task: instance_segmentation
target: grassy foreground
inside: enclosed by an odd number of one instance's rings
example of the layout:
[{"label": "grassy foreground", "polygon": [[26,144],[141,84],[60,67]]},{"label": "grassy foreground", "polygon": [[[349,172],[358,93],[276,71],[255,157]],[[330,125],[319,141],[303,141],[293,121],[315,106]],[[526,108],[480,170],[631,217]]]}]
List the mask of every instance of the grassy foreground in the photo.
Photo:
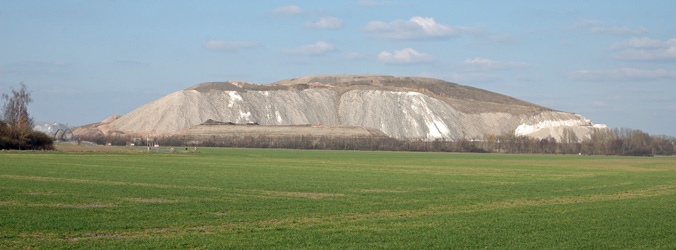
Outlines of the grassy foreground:
[{"label": "grassy foreground", "polygon": [[249,149],[201,149],[199,154],[22,152],[0,152],[0,248],[255,248],[364,249],[377,248],[400,249],[473,248],[578,248],[591,249],[676,248],[676,158],[647,158],[374,152],[275,150]]}]

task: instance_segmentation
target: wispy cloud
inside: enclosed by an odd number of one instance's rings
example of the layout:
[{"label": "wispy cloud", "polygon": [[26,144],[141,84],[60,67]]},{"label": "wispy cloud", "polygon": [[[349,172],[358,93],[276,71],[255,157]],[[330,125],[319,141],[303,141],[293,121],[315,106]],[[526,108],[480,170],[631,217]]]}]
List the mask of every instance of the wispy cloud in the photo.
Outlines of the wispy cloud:
[{"label": "wispy cloud", "polygon": [[473,83],[488,83],[497,81],[501,79],[501,78],[491,73],[482,72],[464,73],[439,73],[423,72],[418,76],[425,77],[436,78],[443,79],[448,81],[462,84]]},{"label": "wispy cloud", "polygon": [[592,106],[597,107],[605,107],[610,106],[605,102],[601,101],[597,100],[597,101],[592,102]]},{"label": "wispy cloud", "polygon": [[536,75],[516,75],[515,78],[516,81],[523,82],[538,82],[542,80],[542,78]]},{"label": "wispy cloud", "polygon": [[393,2],[384,0],[380,1],[370,0],[359,0],[358,3],[359,5],[364,6],[372,7],[377,6],[389,6],[398,5],[398,4]]},{"label": "wispy cloud", "polygon": [[620,35],[643,34],[648,32],[645,28],[641,27],[637,29],[632,29],[625,27],[611,26],[613,27],[595,27],[591,29],[592,33],[611,34]]},{"label": "wispy cloud", "polygon": [[434,56],[424,53],[419,52],[414,49],[410,48],[406,48],[401,50],[394,50],[394,52],[382,51],[378,56],[378,60],[381,62],[391,64],[408,64],[427,63],[435,61],[436,59]]},{"label": "wispy cloud", "polygon": [[210,40],[203,46],[205,49],[213,51],[233,51],[241,49],[250,48],[255,48],[263,46],[259,43],[255,42],[247,42],[237,41],[229,42],[213,40]]},{"label": "wispy cloud", "polygon": [[285,6],[274,9],[270,12],[271,15],[281,17],[295,16],[308,14],[308,12],[295,5],[288,5],[290,6]]},{"label": "wispy cloud", "polygon": [[371,55],[360,53],[355,52],[351,52],[347,54],[343,57],[347,60],[353,61],[358,60],[362,60],[373,59],[375,55]]},{"label": "wispy cloud", "polygon": [[604,26],[605,24],[604,22],[596,20],[586,19],[580,19],[574,24],[574,28],[581,27],[586,27],[593,26],[591,27],[598,26]]},{"label": "wispy cloud", "polygon": [[131,67],[143,67],[148,66],[148,64],[137,60],[127,59],[123,60],[119,60],[115,61],[115,64],[122,66]]},{"label": "wispy cloud", "polygon": [[13,75],[56,75],[63,74],[71,65],[70,63],[63,61],[28,61],[24,62],[17,63],[0,66],[0,73],[7,73]]},{"label": "wispy cloud", "polygon": [[329,16],[325,17],[323,17],[319,20],[315,22],[309,22],[305,24],[305,28],[310,29],[339,29],[343,27],[343,21],[340,19],[335,17]]},{"label": "wispy cloud", "polygon": [[676,79],[676,70],[666,70],[662,69],[652,70],[648,70],[632,68],[618,68],[620,69],[602,70],[581,70],[570,73],[570,77],[575,80],[592,81],[638,81],[636,80],[644,81],[668,79]]},{"label": "wispy cloud", "polygon": [[335,46],[327,42],[321,41],[313,44],[306,45],[296,48],[283,50],[283,53],[289,55],[302,55],[309,56],[320,55],[328,53],[336,50]]},{"label": "wispy cloud", "polygon": [[587,30],[594,34],[601,34],[624,35],[635,35],[647,33],[647,29],[643,27],[632,29],[627,27],[615,26],[609,26],[604,22],[596,20],[584,19],[580,19],[572,28],[579,28]]},{"label": "wispy cloud", "polygon": [[647,37],[639,38],[633,38],[623,41],[611,44],[610,49],[618,51],[614,56],[615,58],[623,60],[645,60],[649,61],[654,60],[676,60],[676,37],[665,41],[653,39]]},{"label": "wispy cloud", "polygon": [[69,64],[67,62],[63,61],[55,61],[51,63],[52,65],[57,66],[68,66]]},{"label": "wispy cloud", "polygon": [[494,71],[528,67],[530,65],[526,63],[517,62],[513,61],[498,61],[476,57],[472,59],[468,58],[463,62],[462,67],[470,71]]}]

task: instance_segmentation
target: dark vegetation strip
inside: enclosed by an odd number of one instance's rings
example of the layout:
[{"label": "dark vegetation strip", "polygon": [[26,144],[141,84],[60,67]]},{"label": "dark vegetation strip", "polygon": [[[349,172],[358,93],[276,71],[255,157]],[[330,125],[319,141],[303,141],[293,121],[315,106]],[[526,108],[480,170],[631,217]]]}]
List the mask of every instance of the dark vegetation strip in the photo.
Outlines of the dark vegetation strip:
[{"label": "dark vegetation strip", "polygon": [[480,138],[451,141],[439,139],[429,141],[423,140],[402,140],[386,137],[348,137],[326,136],[273,136],[264,134],[255,136],[195,136],[187,135],[161,136],[149,139],[126,135],[82,137],[82,140],[93,141],[100,144],[129,145],[134,137],[136,145],[145,145],[157,142],[165,146],[180,147],[228,147],[251,148],[272,148],[330,150],[404,151],[421,152],[446,152],[501,153],[517,154],[521,153],[538,154],[573,154],[596,155],[647,156],[662,155],[675,155],[676,137],[662,135],[652,136],[642,131],[630,129],[595,130],[589,138],[577,138],[571,129],[564,131],[563,139],[557,140],[551,137],[540,139],[506,133],[502,135],[487,135]]}]

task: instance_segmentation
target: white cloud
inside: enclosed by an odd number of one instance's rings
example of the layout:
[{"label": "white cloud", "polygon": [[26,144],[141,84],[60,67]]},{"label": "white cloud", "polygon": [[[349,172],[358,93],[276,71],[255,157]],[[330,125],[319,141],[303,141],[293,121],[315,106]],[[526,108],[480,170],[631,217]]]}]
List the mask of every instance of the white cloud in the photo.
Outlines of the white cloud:
[{"label": "white cloud", "polygon": [[474,71],[491,71],[504,70],[518,68],[528,67],[529,65],[525,63],[510,61],[503,61],[505,62],[490,60],[492,59],[486,59],[477,57],[473,59],[467,58],[463,63],[463,67],[469,70]]},{"label": "white cloud", "polygon": [[54,61],[52,64],[56,66],[68,66],[69,64],[67,62],[63,61]]},{"label": "white cloud", "polygon": [[209,40],[204,46],[205,49],[215,51],[232,51],[240,49],[261,47],[262,45],[256,42],[243,42],[239,41],[229,42],[213,40]]},{"label": "white cloud", "polygon": [[343,22],[342,20],[335,17],[329,16],[327,17],[323,17],[319,20],[315,22],[309,22],[304,25],[308,29],[339,29],[343,27]]},{"label": "white cloud", "polygon": [[613,26],[609,26],[605,23],[597,20],[581,19],[572,28],[582,28],[589,29],[590,32],[594,34],[602,34],[625,35],[635,35],[647,33],[647,29],[640,27],[636,29],[626,28],[628,27]]},{"label": "white cloud", "polygon": [[608,104],[602,101],[597,101],[599,100],[595,101],[592,104],[592,106],[597,107],[607,107],[608,105]]},{"label": "white cloud", "polygon": [[433,18],[416,16],[407,21],[401,20],[397,20],[387,23],[380,21],[371,21],[362,30],[368,32],[370,37],[384,38],[388,39],[401,40],[430,39],[439,39],[457,37],[463,35],[469,35],[476,38],[496,42],[506,42],[512,40],[512,36],[506,33],[498,34],[486,31],[482,28],[457,26],[450,26],[438,23]]},{"label": "white cloud", "polygon": [[383,0],[384,1],[366,0],[361,0],[357,2],[359,3],[358,4],[362,6],[374,7],[375,6],[386,6],[397,5],[397,4],[392,2]]},{"label": "white cloud", "polygon": [[628,40],[611,44],[610,49],[620,51],[615,56],[615,58],[625,60],[676,60],[676,37],[665,41],[645,37],[643,38],[632,38]]},{"label": "white cloud", "polygon": [[394,53],[383,51],[378,55],[378,60],[381,62],[391,64],[404,64],[425,63],[432,62],[436,60],[434,56],[424,53],[419,52],[411,48],[407,48],[400,50],[394,50]]},{"label": "white cloud", "polygon": [[647,31],[644,27],[640,27],[637,29],[632,29],[625,27],[611,26],[613,27],[595,27],[591,29],[591,32],[597,34],[601,33],[602,34],[626,35],[631,35],[642,34],[647,33]]},{"label": "white cloud", "polygon": [[308,12],[304,10],[297,6],[293,5],[289,5],[289,6],[280,7],[272,10],[270,14],[274,16],[281,16],[279,17],[291,16],[304,15]]},{"label": "white cloud", "polygon": [[648,48],[659,48],[664,46],[664,42],[660,40],[652,39],[647,37],[639,38],[634,37],[628,40],[611,44],[610,48],[612,49],[635,48],[643,49]]},{"label": "white cloud", "polygon": [[414,39],[437,38],[444,38],[457,36],[465,32],[474,32],[476,29],[464,27],[452,27],[437,23],[433,18],[416,16],[407,21],[401,20],[397,20],[387,23],[380,21],[370,21],[366,27],[361,29],[371,34],[371,36],[376,37],[392,39]]},{"label": "white cloud", "polygon": [[574,26],[574,27],[578,27],[595,26],[604,26],[605,24],[606,23],[596,20],[584,19],[580,19]]},{"label": "white cloud", "polygon": [[676,79],[676,70],[666,70],[662,69],[652,70],[647,70],[632,68],[619,68],[621,69],[603,70],[581,70],[571,73],[570,77],[575,80],[592,81],[644,81],[668,79]]},{"label": "white cloud", "polygon": [[290,49],[283,50],[283,53],[289,55],[319,55],[328,53],[333,51],[336,49],[335,46],[327,42],[320,41],[314,44],[304,45],[298,48]]}]

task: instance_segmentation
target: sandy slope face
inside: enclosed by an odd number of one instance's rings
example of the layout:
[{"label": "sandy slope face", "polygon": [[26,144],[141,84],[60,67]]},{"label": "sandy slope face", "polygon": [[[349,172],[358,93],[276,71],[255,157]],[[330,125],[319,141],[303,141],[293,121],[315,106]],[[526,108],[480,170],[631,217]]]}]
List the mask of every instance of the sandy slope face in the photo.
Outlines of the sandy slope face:
[{"label": "sandy slope face", "polygon": [[174,133],[201,123],[209,119],[220,121],[242,124],[250,122],[257,122],[263,125],[325,124],[330,125],[337,125],[337,120],[334,104],[335,92],[325,89],[311,89],[300,91],[217,91],[201,92],[194,90],[185,90],[176,92],[140,107],[112,123],[110,125],[124,131],[141,131],[161,134],[166,133]]},{"label": "sandy slope face", "polygon": [[[438,80],[405,78],[395,81],[395,77],[381,76],[314,76],[284,81],[269,85],[257,85],[237,82],[203,83],[184,90],[178,91],[145,105],[110,123],[108,127],[125,132],[133,132],[159,134],[170,134],[180,132],[211,119],[217,121],[243,124],[254,122],[263,125],[302,125],[353,126],[378,129],[389,136],[400,139],[446,140],[477,139],[487,136],[509,133],[539,138],[553,137],[559,141],[564,135],[564,131],[572,132],[580,139],[587,138],[594,130],[608,128],[594,123],[579,115],[556,111],[490,92],[460,86]],[[344,83],[349,80],[357,82]]]},{"label": "sandy slope face", "polygon": [[342,137],[362,137],[385,138],[389,136],[378,130],[362,127],[336,126],[309,126],[285,126],[245,125],[200,125],[191,127],[185,134],[197,137],[224,136],[234,135],[239,136],[262,136],[270,138],[281,137],[296,137],[300,135],[311,137],[331,137],[335,138]]},{"label": "sandy slope face", "polygon": [[459,118],[461,114],[444,102],[423,94],[415,92],[398,92],[374,90],[353,90],[345,93],[340,97],[339,112],[342,124],[346,125],[376,128],[392,137],[410,139],[433,139],[437,138],[456,139],[463,135],[457,129],[462,127]]},{"label": "sandy slope face", "polygon": [[[580,136],[588,136],[590,130],[586,129],[590,121],[581,116],[564,112],[546,111],[531,117],[524,115],[514,115],[502,112],[471,114],[459,112],[446,103],[427,95],[415,92],[397,92],[373,90],[353,90],[341,95],[339,110],[342,124],[353,126],[359,126],[376,128],[392,137],[403,139],[424,139],[429,140],[438,139],[455,140],[464,138],[469,139],[492,135],[517,132],[517,135],[524,135],[540,138],[553,137],[559,139],[562,135],[563,128],[572,128],[574,132]],[[554,130],[538,129],[537,123],[552,121],[561,125]],[[535,124],[536,128],[524,131],[515,128],[531,127],[527,124]]]},{"label": "sandy slope face", "polygon": [[481,138],[482,136],[499,135],[507,133],[512,133],[519,123],[520,119],[526,117],[522,115],[518,116],[502,112],[494,112],[492,113],[468,114],[464,114],[461,116],[462,132],[465,137],[463,137],[468,139],[477,138]]}]

